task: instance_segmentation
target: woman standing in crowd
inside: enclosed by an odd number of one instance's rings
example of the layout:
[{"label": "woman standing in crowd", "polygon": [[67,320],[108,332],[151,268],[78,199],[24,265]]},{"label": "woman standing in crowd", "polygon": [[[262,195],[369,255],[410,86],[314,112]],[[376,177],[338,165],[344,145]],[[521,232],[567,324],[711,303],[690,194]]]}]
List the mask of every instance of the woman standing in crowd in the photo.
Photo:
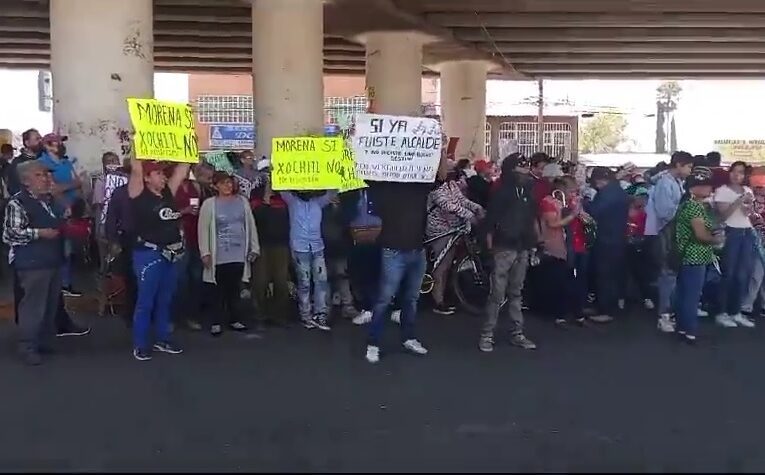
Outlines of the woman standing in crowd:
[{"label": "woman standing in crowd", "polygon": [[754,196],[752,190],[744,185],[746,177],[746,162],[734,162],[729,169],[729,183],[718,188],[714,195],[714,202],[721,218],[725,223],[725,241],[722,258],[722,276],[723,313],[717,316],[716,320],[719,325],[726,327],[742,326],[752,328],[755,324],[741,313],[743,300],[747,292],[754,265],[755,249],[755,236],[749,216],[752,211]]},{"label": "woman standing in crowd", "polygon": [[[454,169],[447,175],[446,180],[429,194],[427,203],[428,215],[427,219],[426,238],[430,239],[451,231],[464,224],[476,222],[485,216],[485,211],[481,206],[469,200],[463,193],[464,183],[458,170]],[[432,296],[434,303],[433,312],[444,315],[455,314],[456,308],[445,303],[445,292],[446,282],[456,251],[456,246],[452,246],[441,261],[439,266],[432,270],[433,284]],[[451,236],[446,236],[431,243],[431,251],[434,262],[446,247]]]},{"label": "woman standing in crowd", "polygon": [[[189,164],[177,163],[170,178],[166,176],[162,164],[157,162],[133,160],[128,186],[133,216],[133,229],[136,239],[133,255],[133,266],[137,281],[138,290],[133,322],[133,356],[140,361],[151,360],[151,349],[177,355],[183,351],[171,341],[170,310],[177,283],[177,263],[184,251],[178,220],[181,216],[176,207],[174,197],[189,171]],[[153,346],[150,332],[152,323],[156,326]]]},{"label": "woman standing in crowd", "polygon": [[626,189],[627,193],[630,197],[630,205],[628,217],[626,258],[627,272],[624,273],[623,300],[628,296],[630,277],[635,284],[640,298],[646,311],[655,309],[651,281],[650,252],[645,240],[645,231],[647,215],[645,209],[649,194],[648,188],[641,184],[633,184]]},{"label": "woman standing in crowd", "polygon": [[543,255],[540,265],[541,282],[544,282],[543,298],[540,303],[542,308],[559,326],[567,323],[567,317],[571,317],[579,324],[584,324],[583,306],[586,299],[586,266],[583,262],[586,249],[580,235],[569,236],[579,230],[583,233],[583,228],[575,229],[575,220],[581,225],[582,206],[577,196],[578,186],[572,177],[566,176],[556,179],[553,185],[553,193],[543,199],[539,206],[541,238],[543,243]]},{"label": "woman standing in crowd", "polygon": [[760,313],[754,306],[759,300],[759,311],[765,303],[765,288],[763,284],[765,273],[765,168],[755,168],[750,178],[749,182],[754,194],[753,211],[749,216],[755,230],[756,250],[753,265],[753,271],[750,279],[747,293],[742,304],[742,312],[750,318]]},{"label": "woman standing in crowd", "polygon": [[686,181],[686,194],[677,212],[676,225],[676,242],[677,256],[680,261],[675,298],[677,324],[676,331],[681,338],[690,343],[695,343],[698,318],[698,308],[707,276],[708,267],[715,263],[714,245],[718,242],[718,238],[712,234],[713,220],[711,213],[705,202],[712,192],[712,171],[705,167],[695,167],[691,175]]},{"label": "woman standing in crowd", "polygon": [[205,201],[200,210],[198,226],[199,250],[204,267],[203,281],[213,286],[217,297],[218,309],[212,313],[210,331],[213,336],[222,334],[222,318],[227,312],[229,328],[236,331],[244,331],[248,329],[242,321],[240,301],[240,286],[242,282],[249,283],[251,274],[251,264],[259,254],[258,236],[254,219],[248,200],[234,192],[234,178],[225,172],[214,172],[213,183],[218,195]]}]

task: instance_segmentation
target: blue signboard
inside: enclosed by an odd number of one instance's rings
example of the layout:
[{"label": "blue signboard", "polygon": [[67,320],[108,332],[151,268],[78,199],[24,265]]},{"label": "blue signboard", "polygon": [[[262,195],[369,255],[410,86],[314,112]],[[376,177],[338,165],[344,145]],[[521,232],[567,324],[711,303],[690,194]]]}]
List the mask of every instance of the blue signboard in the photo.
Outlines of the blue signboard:
[{"label": "blue signboard", "polygon": [[209,144],[211,149],[245,150],[246,149],[252,150],[255,146],[255,131],[253,125],[228,125],[220,124],[218,125],[210,125]]}]

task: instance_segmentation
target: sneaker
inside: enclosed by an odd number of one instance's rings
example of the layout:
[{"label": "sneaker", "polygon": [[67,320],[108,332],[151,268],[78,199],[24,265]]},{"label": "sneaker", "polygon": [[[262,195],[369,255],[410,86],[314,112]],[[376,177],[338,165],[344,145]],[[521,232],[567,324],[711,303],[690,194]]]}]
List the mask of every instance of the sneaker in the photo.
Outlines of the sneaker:
[{"label": "sneaker", "polygon": [[432,309],[434,313],[442,315],[453,315],[455,312],[455,310],[444,304],[436,304]]},{"label": "sneaker", "polygon": [[365,357],[368,362],[374,364],[378,362],[379,362],[379,347],[370,345],[369,345],[367,347],[366,355]]},{"label": "sneaker", "polygon": [[482,336],[479,341],[479,350],[483,352],[492,352],[494,348],[494,341],[492,336]]},{"label": "sneaker", "polygon": [[202,326],[199,322],[191,320],[190,319],[187,323],[188,328],[193,331],[200,331],[202,330]]},{"label": "sneaker", "polygon": [[585,317],[580,317],[575,320],[575,323],[579,326],[583,328],[586,328],[591,326],[587,320],[587,318]]},{"label": "sneaker", "polygon": [[625,308],[626,302],[625,304],[625,299],[619,299],[618,302],[618,306],[619,310],[624,310]]},{"label": "sneaker", "polygon": [[313,320],[309,318],[307,319],[302,319],[301,317],[301,324],[307,329],[311,329],[316,328],[316,326]]},{"label": "sneaker", "polygon": [[356,324],[357,325],[363,325],[368,323],[371,322],[372,318],[372,312],[367,310],[363,310],[359,315],[354,318],[353,317],[352,323]]},{"label": "sneaker", "polygon": [[210,331],[211,335],[214,336],[220,336],[222,333],[222,326],[217,324],[211,326]]},{"label": "sneaker", "polygon": [[62,294],[66,297],[81,297],[83,294],[80,292],[75,290],[70,286],[66,287],[62,287],[62,291],[61,289]]},{"label": "sneaker", "polygon": [[511,337],[511,344],[520,348],[527,350],[533,350],[537,349],[536,344],[527,338],[522,334],[518,334],[520,335],[515,335]]},{"label": "sneaker", "polygon": [[404,348],[413,353],[420,355],[427,355],[428,351],[418,340],[414,339],[410,339],[403,343]]},{"label": "sneaker", "polygon": [[153,345],[153,350],[161,352],[171,354],[180,354],[184,351],[181,348],[171,342],[158,342]]},{"label": "sneaker", "polygon": [[555,325],[562,327],[565,327],[567,324],[567,320],[564,318],[556,318],[554,321]]},{"label": "sneaker", "polygon": [[326,315],[320,314],[313,317],[312,322],[315,327],[324,331],[330,331],[331,329]]},{"label": "sneaker", "polygon": [[66,329],[58,331],[56,336],[59,337],[82,336],[90,334],[91,329],[88,327],[80,327],[75,324],[73,324]]},{"label": "sneaker", "polygon": [[684,342],[692,345],[696,344],[697,340],[697,339],[695,335],[687,334],[683,333],[681,337]]},{"label": "sneaker", "polygon": [[668,333],[673,333],[675,330],[675,324],[670,315],[669,314],[665,314],[660,316],[657,323],[657,327],[661,332]]},{"label": "sneaker", "polygon": [[743,314],[739,313],[730,317],[738,326],[749,328],[753,328],[756,326],[754,322],[743,315]]},{"label": "sneaker", "polygon": [[709,315],[709,313],[701,308],[700,307],[697,311],[697,316],[702,318],[710,316]]},{"label": "sneaker", "polygon": [[446,305],[447,308],[453,312],[455,312],[457,311],[457,307],[453,305]]},{"label": "sneaker", "polygon": [[600,323],[608,323],[614,320],[614,318],[608,315],[595,315],[589,317],[593,322]]},{"label": "sneaker", "polygon": [[655,309],[655,305],[653,301],[650,299],[644,299],[644,308],[647,310],[653,310]]},{"label": "sneaker", "polygon": [[715,319],[717,324],[723,327],[728,328],[734,328],[738,326],[736,322],[727,314],[723,313],[718,315]]},{"label": "sneaker", "polygon": [[394,323],[400,324],[401,310],[394,310],[391,314],[391,321],[396,322]]},{"label": "sneaker", "polygon": [[23,363],[28,366],[38,366],[42,364],[42,358],[40,352],[35,350],[27,350],[21,352],[20,356]]},{"label": "sneaker", "polygon": [[234,322],[229,325],[232,330],[237,331],[246,331],[248,327],[244,324],[241,322],[236,321],[238,322]]},{"label": "sneaker", "polygon": [[136,360],[141,361],[148,361],[152,359],[152,355],[150,351],[149,351],[136,348],[133,351],[133,356]]}]

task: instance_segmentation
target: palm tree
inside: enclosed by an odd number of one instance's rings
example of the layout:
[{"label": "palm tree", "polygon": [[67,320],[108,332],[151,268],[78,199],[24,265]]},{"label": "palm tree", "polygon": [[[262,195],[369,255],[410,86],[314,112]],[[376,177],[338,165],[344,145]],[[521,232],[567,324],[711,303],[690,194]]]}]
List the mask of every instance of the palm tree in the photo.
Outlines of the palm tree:
[{"label": "palm tree", "polygon": [[[682,89],[680,85],[677,81],[664,81],[657,89],[657,118],[656,141],[656,153],[667,153],[667,136],[671,137],[669,146],[670,152],[674,152],[677,147],[674,113],[678,106]],[[664,130],[667,125],[669,125],[669,131]]]}]

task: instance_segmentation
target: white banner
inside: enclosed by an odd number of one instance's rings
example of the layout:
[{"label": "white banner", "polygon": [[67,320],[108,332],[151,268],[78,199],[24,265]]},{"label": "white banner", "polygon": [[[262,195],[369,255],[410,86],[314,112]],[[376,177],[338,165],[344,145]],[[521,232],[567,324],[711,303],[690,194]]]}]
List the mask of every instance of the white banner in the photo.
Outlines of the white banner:
[{"label": "white banner", "polygon": [[365,180],[377,181],[434,183],[441,155],[442,143],[441,127],[437,120],[428,118],[383,115],[375,114],[358,114],[356,118],[352,143],[356,167],[357,176]]}]

